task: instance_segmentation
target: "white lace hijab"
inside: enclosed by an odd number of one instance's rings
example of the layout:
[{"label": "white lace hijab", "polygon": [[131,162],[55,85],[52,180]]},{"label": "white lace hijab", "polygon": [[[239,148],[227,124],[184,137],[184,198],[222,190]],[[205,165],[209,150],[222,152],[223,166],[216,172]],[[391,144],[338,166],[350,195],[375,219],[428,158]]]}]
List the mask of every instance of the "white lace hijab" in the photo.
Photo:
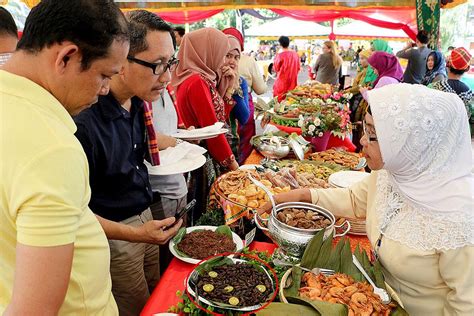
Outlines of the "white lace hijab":
[{"label": "white lace hijab", "polygon": [[474,245],[474,225],[472,159],[469,126],[466,118],[464,105],[457,95],[434,90],[421,85],[400,84],[374,89],[367,94],[373,117],[384,166],[377,179],[377,195],[376,202],[379,219],[379,229],[386,237],[413,248],[426,251],[454,249],[468,245]]}]

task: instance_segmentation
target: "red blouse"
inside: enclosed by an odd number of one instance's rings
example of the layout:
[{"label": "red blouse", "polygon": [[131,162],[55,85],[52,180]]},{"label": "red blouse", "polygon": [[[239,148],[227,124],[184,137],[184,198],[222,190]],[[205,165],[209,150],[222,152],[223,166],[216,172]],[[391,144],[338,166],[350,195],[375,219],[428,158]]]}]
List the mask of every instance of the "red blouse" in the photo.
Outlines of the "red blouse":
[{"label": "red blouse", "polygon": [[[179,114],[183,122],[186,127],[193,126],[197,128],[205,127],[214,124],[218,121],[215,112],[208,83],[201,78],[197,73],[184,81],[178,88],[176,94]],[[206,140],[208,151],[213,158],[221,164],[227,160],[233,155],[230,147],[224,135],[223,134],[214,138]]]}]

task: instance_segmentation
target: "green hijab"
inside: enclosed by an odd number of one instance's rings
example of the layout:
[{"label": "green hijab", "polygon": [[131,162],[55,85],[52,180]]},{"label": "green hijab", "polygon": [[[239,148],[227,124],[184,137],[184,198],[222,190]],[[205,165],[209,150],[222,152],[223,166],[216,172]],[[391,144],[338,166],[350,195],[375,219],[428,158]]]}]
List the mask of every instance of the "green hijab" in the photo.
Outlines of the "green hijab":
[{"label": "green hijab", "polygon": [[[372,47],[374,52],[377,51],[381,51],[393,54],[393,50],[392,49],[389,45],[387,41],[380,39],[375,39],[372,43]],[[372,67],[369,65],[367,69],[367,71],[366,75],[362,81],[361,80],[361,85],[364,86],[370,85],[376,80],[377,76],[374,72]]]},{"label": "green hijab", "polygon": [[391,54],[393,54],[393,51],[391,47],[389,46],[387,41],[380,39],[375,39],[372,43],[373,50],[376,51],[382,51]]}]

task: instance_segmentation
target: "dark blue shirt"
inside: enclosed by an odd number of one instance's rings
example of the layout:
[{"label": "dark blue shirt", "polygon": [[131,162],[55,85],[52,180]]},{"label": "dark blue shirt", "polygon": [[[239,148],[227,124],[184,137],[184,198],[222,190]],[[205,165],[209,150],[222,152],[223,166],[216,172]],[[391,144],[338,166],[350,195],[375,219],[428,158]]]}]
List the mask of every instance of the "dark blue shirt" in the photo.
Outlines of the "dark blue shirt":
[{"label": "dark blue shirt", "polygon": [[90,177],[90,182],[92,194],[89,206],[93,212],[104,218],[115,221],[120,221],[139,214],[151,205],[152,199],[152,193],[147,171],[144,160],[147,149],[145,138],[145,128],[143,116],[143,102],[138,98],[133,98],[130,112],[124,109],[113,96],[110,92],[108,96],[100,96],[98,102],[82,112],[74,118],[78,129],[76,135],[83,147],[89,161]]}]

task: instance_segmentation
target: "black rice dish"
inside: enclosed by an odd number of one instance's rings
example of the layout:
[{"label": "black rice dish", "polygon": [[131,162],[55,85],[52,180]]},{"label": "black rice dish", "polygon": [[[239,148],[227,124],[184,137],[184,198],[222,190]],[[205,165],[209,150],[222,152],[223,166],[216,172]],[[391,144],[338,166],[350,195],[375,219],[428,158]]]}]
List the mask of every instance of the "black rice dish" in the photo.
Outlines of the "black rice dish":
[{"label": "black rice dish", "polygon": [[238,307],[245,307],[254,306],[266,302],[273,291],[272,283],[266,273],[255,266],[251,264],[241,263],[213,267],[212,271],[204,272],[198,277],[197,284],[198,295],[210,301],[217,302]]}]

